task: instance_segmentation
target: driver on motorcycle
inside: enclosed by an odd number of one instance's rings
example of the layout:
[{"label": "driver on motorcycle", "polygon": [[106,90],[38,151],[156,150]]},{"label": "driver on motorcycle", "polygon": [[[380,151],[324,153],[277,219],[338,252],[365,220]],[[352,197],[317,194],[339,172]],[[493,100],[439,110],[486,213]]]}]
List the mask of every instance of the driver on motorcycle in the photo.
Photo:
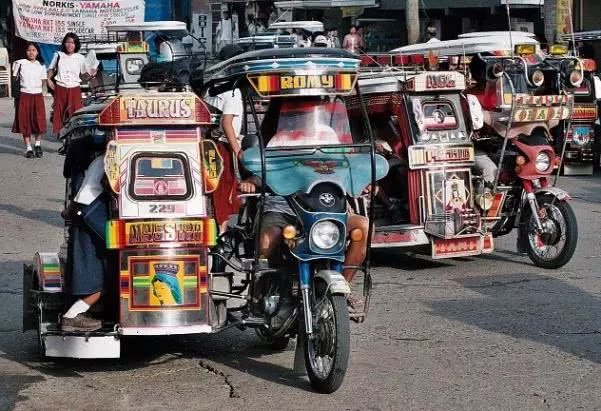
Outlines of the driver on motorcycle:
[{"label": "driver on motorcycle", "polygon": [[[283,102],[276,99],[271,100],[264,121],[261,125],[261,131],[269,147],[291,145],[334,144],[351,139],[345,111],[337,111],[342,103],[337,101],[329,102],[312,96],[292,102]],[[284,227],[296,224],[297,218],[284,197],[276,196],[268,196],[265,200],[260,230],[259,253],[261,258],[269,259],[276,255],[282,240],[282,231]],[[363,263],[366,255],[368,224],[368,218],[348,212],[347,226],[350,242],[346,252],[344,264],[346,268],[341,273],[350,284],[356,272],[356,267]],[[252,176],[241,182],[239,188],[242,193],[255,193],[262,183],[258,176]],[[357,309],[364,302],[360,299],[351,297],[348,302],[351,309]]]},{"label": "driver on motorcycle", "polygon": [[[297,224],[297,216],[284,198],[279,196],[269,196],[265,198],[263,213],[261,220],[259,247],[260,259],[269,259],[277,255],[283,239],[282,234],[284,227]],[[351,283],[356,273],[356,267],[362,264],[366,256],[368,229],[369,223],[367,218],[361,215],[353,214],[349,211],[347,222],[347,233],[350,241],[346,251],[344,263],[345,268],[342,273],[347,282]],[[261,179],[255,175],[241,182],[239,188],[242,193],[255,193],[261,185]],[[353,310],[360,310],[360,306],[364,304],[362,299],[350,296],[349,301],[349,308]],[[359,229],[362,235],[350,234]]]}]

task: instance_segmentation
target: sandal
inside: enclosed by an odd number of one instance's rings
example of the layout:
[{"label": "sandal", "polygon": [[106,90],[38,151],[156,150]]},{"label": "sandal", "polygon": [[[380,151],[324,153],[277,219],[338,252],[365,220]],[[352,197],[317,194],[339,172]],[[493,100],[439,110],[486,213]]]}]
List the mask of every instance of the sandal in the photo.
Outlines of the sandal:
[{"label": "sandal", "polygon": [[364,311],[365,305],[365,301],[362,297],[357,297],[349,296],[347,300],[347,302],[349,313],[363,313]]}]

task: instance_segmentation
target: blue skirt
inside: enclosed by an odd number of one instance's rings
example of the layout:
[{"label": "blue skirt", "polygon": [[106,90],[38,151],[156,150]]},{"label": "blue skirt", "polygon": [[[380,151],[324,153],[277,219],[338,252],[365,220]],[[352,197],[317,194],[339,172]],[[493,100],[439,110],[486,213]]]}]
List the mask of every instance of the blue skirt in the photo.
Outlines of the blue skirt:
[{"label": "blue skirt", "polygon": [[[107,271],[106,258],[106,249],[105,242],[100,238],[98,234],[84,223],[70,226],[68,261],[65,279],[68,292],[75,296],[86,296],[101,291],[105,289]],[[97,199],[89,207],[93,207],[98,201],[103,202],[103,207],[96,206],[95,218],[107,220],[108,218],[107,202],[102,195]],[[72,179],[72,193],[76,193],[83,179],[78,176]],[[87,210],[84,207],[83,214],[85,215]],[[103,209],[104,213],[97,211]],[[99,220],[98,224],[103,224]]]}]

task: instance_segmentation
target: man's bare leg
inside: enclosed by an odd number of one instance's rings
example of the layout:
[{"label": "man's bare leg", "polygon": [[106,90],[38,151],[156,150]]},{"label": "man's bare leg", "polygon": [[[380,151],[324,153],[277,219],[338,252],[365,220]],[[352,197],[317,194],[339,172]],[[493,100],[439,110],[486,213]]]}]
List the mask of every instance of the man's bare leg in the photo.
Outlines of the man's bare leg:
[{"label": "man's bare leg", "polygon": [[[367,218],[359,215],[351,214],[348,218],[347,222],[349,234],[356,229],[360,229],[363,233],[361,240],[357,241],[351,240],[346,252],[344,264],[346,266],[357,266],[363,263],[366,257],[367,235],[369,223]],[[356,268],[345,268],[342,273],[344,277],[349,283],[351,283],[356,272]]]},{"label": "man's bare leg", "polygon": [[260,258],[268,259],[272,256],[279,246],[281,239],[282,230],[278,227],[269,227],[260,233],[260,246],[259,252]]}]

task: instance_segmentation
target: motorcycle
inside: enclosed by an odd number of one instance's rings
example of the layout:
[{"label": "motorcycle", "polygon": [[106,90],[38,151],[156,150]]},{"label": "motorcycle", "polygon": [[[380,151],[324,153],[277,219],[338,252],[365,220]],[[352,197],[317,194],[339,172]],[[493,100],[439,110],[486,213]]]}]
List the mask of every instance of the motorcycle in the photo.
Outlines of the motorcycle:
[{"label": "motorcycle", "polygon": [[[364,239],[367,234],[360,229],[349,230],[346,198],[360,195],[366,187],[386,174],[387,165],[383,158],[374,153],[371,138],[358,141],[350,130],[344,97],[358,92],[356,81],[359,60],[348,52],[332,49],[290,49],[248,51],[205,72],[204,92],[212,95],[239,88],[250,113],[247,120],[255,124],[246,128],[257,132],[244,137],[241,169],[260,181],[260,193],[242,195],[246,200],[238,216],[219,237],[213,256],[216,273],[230,267],[245,274],[245,278],[228,293],[219,293],[223,298],[245,300],[243,306],[229,311],[232,323],[255,328],[259,336],[273,347],[284,347],[290,338],[297,337],[295,368],[302,369],[302,358],[312,387],[321,393],[335,392],[343,382],[350,354],[350,322],[347,301],[351,288],[343,276],[345,253],[348,241]],[[273,200],[289,206],[288,222],[281,230],[282,236],[277,253],[266,260],[259,254],[262,222]],[[352,268],[364,271],[364,294],[368,301],[371,282],[368,258],[364,266]],[[260,122],[256,111],[257,102],[267,101],[267,111]],[[365,319],[365,311],[353,315]]]},{"label": "motorcycle", "polygon": [[[494,252],[494,239],[518,228],[518,249],[528,254],[536,265],[545,268],[559,268],[567,263],[575,251],[578,235],[576,218],[568,202],[570,196],[551,182],[551,175],[561,162],[550,142],[549,130],[571,115],[572,95],[534,96],[518,88],[513,80],[522,84],[525,67],[522,60],[492,56],[477,56],[485,63],[480,65],[481,72],[471,74],[484,82],[480,87],[468,88],[464,74],[458,71],[426,70],[426,60],[430,60],[428,66],[436,67],[433,56],[392,54],[371,57],[371,61],[387,61],[392,64],[381,67],[370,65],[361,70],[359,84],[370,108],[371,124],[381,124],[378,133],[389,145],[392,160],[398,164],[380,184],[389,199],[385,208],[382,201],[374,203],[376,233],[371,247],[415,250],[429,254],[434,258],[450,258]],[[476,165],[477,155],[490,159],[496,171],[488,186]],[[444,64],[452,64],[450,57]]]}]

